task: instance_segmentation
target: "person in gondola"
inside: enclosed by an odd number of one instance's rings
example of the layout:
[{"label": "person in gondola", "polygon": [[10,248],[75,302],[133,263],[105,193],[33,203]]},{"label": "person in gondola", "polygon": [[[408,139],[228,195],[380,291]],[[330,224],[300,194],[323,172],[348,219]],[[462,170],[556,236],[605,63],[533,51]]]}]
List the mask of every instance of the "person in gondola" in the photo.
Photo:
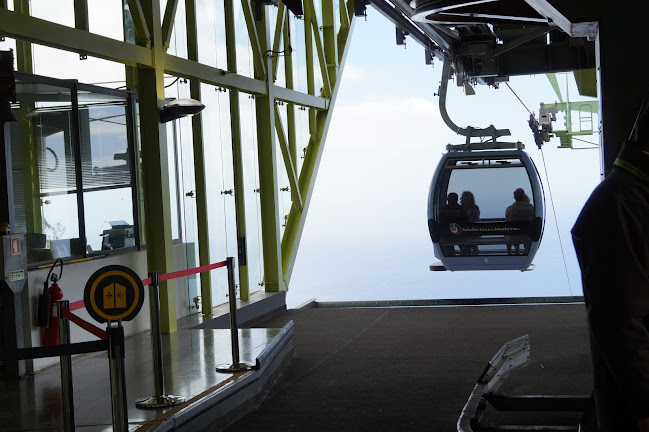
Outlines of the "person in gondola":
[{"label": "person in gondola", "polygon": [[[507,222],[514,221],[529,221],[534,219],[535,213],[534,207],[531,203],[523,188],[517,188],[513,193],[515,202],[511,205],[507,207],[505,214],[505,219]],[[520,242],[513,242],[507,243],[507,248],[508,254],[512,255],[512,246],[515,254],[518,255]],[[528,241],[524,243],[524,254],[528,253],[531,243]],[[508,236],[507,240],[516,240],[516,236]]]},{"label": "person in gondola", "polygon": [[[460,205],[466,210],[467,214],[467,222],[472,223],[477,222],[480,218],[480,209],[475,202],[475,198],[473,193],[469,191],[463,191],[460,200]],[[478,245],[467,245],[465,246],[460,246],[461,255],[478,255]]]},{"label": "person in gondola", "polygon": [[581,271],[584,298],[587,314],[593,372],[594,396],[599,432],[649,431],[649,186],[649,93],[636,119],[636,124],[613,164],[612,170],[595,189],[584,206],[571,232]]},{"label": "person in gondola", "polygon": [[[447,195],[447,203],[444,207],[440,208],[440,223],[442,226],[442,239],[450,239],[453,235],[450,229],[450,224],[463,222],[467,222],[467,210],[458,203],[459,197],[457,193],[452,192]],[[451,244],[441,246],[444,256],[455,256],[455,245]]]}]

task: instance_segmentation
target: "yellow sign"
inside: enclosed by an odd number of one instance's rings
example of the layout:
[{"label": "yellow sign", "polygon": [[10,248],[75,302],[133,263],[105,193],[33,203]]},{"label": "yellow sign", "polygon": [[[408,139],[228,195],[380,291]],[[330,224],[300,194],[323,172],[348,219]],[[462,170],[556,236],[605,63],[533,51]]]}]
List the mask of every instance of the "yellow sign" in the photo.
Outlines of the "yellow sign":
[{"label": "yellow sign", "polygon": [[141,281],[137,274],[127,267],[115,265],[111,265],[98,270],[88,279],[84,292],[84,301],[88,312],[97,322],[115,321],[122,320],[127,321],[136,316],[142,306],[144,298],[144,289]]}]

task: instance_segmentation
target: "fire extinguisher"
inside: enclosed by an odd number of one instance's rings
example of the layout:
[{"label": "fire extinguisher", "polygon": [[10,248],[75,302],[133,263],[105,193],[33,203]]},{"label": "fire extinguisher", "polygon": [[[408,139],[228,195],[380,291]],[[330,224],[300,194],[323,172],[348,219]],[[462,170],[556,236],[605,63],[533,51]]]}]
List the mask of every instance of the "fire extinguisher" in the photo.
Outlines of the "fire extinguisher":
[{"label": "fire extinguisher", "polygon": [[[56,306],[57,301],[63,299],[63,293],[57,282],[61,279],[63,271],[63,260],[59,257],[51,268],[44,283],[43,293],[39,298],[39,307],[37,316],[38,326],[45,327],[43,339],[43,346],[59,345],[59,339],[58,316]],[[55,266],[60,262],[60,274],[53,273]],[[47,287],[50,280],[52,285]]]}]

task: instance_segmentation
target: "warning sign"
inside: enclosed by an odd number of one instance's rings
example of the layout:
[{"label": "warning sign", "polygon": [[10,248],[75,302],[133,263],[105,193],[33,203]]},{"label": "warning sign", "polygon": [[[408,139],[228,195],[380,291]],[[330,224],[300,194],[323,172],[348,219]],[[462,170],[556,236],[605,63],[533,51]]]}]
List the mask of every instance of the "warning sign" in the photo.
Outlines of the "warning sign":
[{"label": "warning sign", "polygon": [[141,309],[144,299],[144,288],[140,279],[130,268],[117,265],[110,265],[102,268],[95,272],[86,283],[84,294],[84,303],[89,314],[98,322],[115,321],[119,320],[128,321],[134,318]]},{"label": "warning sign", "polygon": [[21,247],[20,238],[18,237],[13,237],[15,238],[11,238],[11,254],[14,255],[20,255],[21,253]]}]

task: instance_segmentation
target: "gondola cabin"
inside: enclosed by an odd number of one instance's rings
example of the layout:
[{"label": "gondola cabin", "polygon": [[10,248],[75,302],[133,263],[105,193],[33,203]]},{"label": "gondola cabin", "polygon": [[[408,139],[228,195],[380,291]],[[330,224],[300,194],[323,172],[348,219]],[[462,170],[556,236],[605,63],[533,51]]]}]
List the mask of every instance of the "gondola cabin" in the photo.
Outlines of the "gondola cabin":
[{"label": "gondola cabin", "polygon": [[528,270],[540,243],[544,225],[544,195],[537,169],[528,155],[520,149],[510,150],[450,151],[441,158],[431,183],[428,202],[428,223],[430,235],[434,244],[435,254],[445,269],[453,271],[470,270]]}]

